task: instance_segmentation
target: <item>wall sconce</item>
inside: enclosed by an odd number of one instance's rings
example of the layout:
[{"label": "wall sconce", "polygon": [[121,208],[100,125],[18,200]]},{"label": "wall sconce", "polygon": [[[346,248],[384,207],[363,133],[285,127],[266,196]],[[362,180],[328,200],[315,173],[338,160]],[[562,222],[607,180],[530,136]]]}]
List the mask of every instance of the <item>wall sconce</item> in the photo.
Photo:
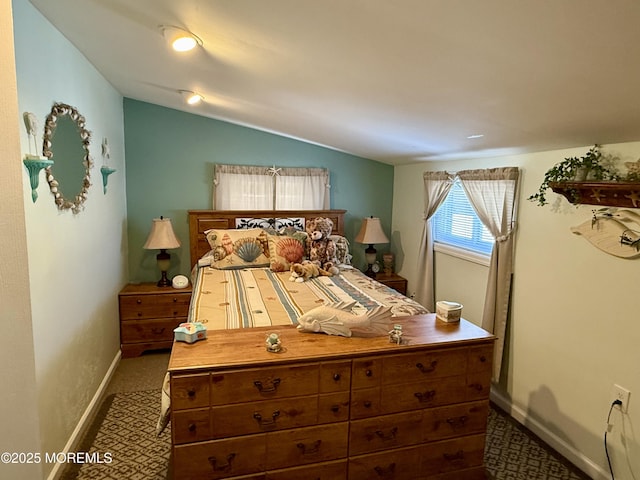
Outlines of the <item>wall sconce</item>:
[{"label": "wall sconce", "polygon": [[[37,189],[39,185],[39,178],[40,170],[53,165],[54,161],[45,156],[41,156],[29,153],[24,156],[23,163],[29,172],[32,200],[35,203],[38,197]],[[34,113],[27,112],[23,112],[23,118],[29,139],[29,149],[31,149],[31,140],[33,139],[34,148],[37,153],[37,118]]]},{"label": "wall sconce", "polygon": [[376,273],[373,267],[376,262],[377,252],[373,245],[374,244],[379,244],[390,243],[382,228],[379,218],[369,217],[364,219],[360,230],[354,240],[359,243],[368,244],[368,247],[365,251],[365,256],[368,267],[364,274],[375,279]]},{"label": "wall sconce", "polygon": [[179,92],[182,96],[186,103],[190,105],[196,105],[203,101],[204,100],[204,96],[198,93],[192,91],[186,90],[179,90]]},{"label": "wall sconce", "polygon": [[181,244],[175,235],[170,219],[162,217],[153,219],[152,227],[143,249],[159,249],[160,251],[156,256],[158,267],[161,272],[161,278],[156,285],[162,287],[167,287],[172,285],[167,276],[167,272],[170,266],[170,254],[165,250],[179,248]]},{"label": "wall sconce", "polygon": [[186,52],[191,50],[198,46],[203,46],[203,41],[198,36],[183,28],[171,25],[160,25],[159,27],[163,36],[173,50],[180,52]]},{"label": "wall sconce", "polygon": [[108,180],[109,175],[116,172],[116,169],[110,168],[107,164],[107,162],[110,157],[110,151],[107,138],[105,136],[102,143],[102,149],[103,165],[100,170],[102,175],[103,183],[103,194],[106,194],[107,190],[107,186]]}]

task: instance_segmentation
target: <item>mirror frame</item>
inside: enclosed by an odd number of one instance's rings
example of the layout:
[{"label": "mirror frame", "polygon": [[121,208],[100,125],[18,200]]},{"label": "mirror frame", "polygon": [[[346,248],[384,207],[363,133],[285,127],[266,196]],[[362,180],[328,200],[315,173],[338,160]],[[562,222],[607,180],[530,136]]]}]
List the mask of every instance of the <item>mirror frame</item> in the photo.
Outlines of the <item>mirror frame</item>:
[{"label": "mirror frame", "polygon": [[82,162],[85,168],[85,174],[78,194],[76,194],[73,200],[64,197],[60,189],[59,183],[56,179],[51,166],[46,167],[46,177],[50,187],[51,192],[54,196],[55,203],[59,210],[66,210],[71,209],[74,214],[80,212],[83,208],[88,195],[88,190],[91,185],[90,180],[90,170],[93,165],[89,150],[91,136],[91,132],[85,128],[85,118],[72,106],[62,103],[54,103],[51,110],[46,119],[43,137],[43,155],[49,159],[53,159],[55,164],[55,160],[51,149],[53,138],[57,124],[58,118],[67,115],[76,125],[82,144],[85,153]]}]

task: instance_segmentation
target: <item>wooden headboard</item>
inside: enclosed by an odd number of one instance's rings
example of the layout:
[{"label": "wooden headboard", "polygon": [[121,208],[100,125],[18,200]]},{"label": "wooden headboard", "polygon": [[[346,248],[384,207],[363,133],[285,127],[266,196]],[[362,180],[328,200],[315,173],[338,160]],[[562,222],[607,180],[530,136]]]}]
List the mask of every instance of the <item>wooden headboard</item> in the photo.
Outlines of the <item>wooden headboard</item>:
[{"label": "wooden headboard", "polygon": [[291,210],[238,210],[234,211],[212,210],[188,210],[189,226],[190,256],[191,265],[195,265],[202,256],[209,251],[210,247],[204,234],[207,229],[236,229],[236,219],[243,218],[273,219],[280,218],[299,218],[312,219],[318,217],[330,218],[334,224],[332,233],[344,236],[344,215],[347,210],[305,210],[301,211]]}]

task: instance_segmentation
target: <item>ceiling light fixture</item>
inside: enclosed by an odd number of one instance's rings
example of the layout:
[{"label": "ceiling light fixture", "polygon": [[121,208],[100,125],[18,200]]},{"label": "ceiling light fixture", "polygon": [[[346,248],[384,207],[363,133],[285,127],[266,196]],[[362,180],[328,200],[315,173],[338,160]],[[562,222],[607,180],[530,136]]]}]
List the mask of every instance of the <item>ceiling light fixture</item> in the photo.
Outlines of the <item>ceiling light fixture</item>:
[{"label": "ceiling light fixture", "polygon": [[475,134],[467,136],[467,139],[476,139],[484,137],[484,134]]},{"label": "ceiling light fixture", "polygon": [[196,105],[203,101],[204,99],[203,95],[200,94],[196,92],[185,90],[180,90],[179,92],[182,96],[187,104],[192,105]]},{"label": "ceiling light fixture", "polygon": [[198,36],[183,28],[171,25],[160,25],[159,27],[163,36],[169,44],[173,50],[180,52],[190,51],[197,46],[203,46],[203,41]]}]

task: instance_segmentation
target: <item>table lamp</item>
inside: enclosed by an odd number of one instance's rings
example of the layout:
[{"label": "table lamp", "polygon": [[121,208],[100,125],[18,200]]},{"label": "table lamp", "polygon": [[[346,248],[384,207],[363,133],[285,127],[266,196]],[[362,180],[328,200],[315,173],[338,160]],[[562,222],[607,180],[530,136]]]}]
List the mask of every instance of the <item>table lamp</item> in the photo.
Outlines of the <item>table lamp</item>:
[{"label": "table lamp", "polygon": [[368,276],[375,278],[376,274],[372,266],[376,263],[377,254],[376,250],[372,245],[377,244],[390,243],[382,228],[379,218],[373,217],[364,218],[361,228],[355,239],[356,243],[369,244],[365,251],[365,257],[368,267],[364,273]]},{"label": "table lamp", "polygon": [[171,286],[171,281],[167,278],[167,274],[170,264],[170,255],[166,250],[180,247],[180,242],[175,235],[170,219],[162,217],[153,219],[152,227],[143,249],[159,249],[160,251],[156,256],[158,267],[161,272],[161,278],[156,285],[159,287],[164,287]]}]

